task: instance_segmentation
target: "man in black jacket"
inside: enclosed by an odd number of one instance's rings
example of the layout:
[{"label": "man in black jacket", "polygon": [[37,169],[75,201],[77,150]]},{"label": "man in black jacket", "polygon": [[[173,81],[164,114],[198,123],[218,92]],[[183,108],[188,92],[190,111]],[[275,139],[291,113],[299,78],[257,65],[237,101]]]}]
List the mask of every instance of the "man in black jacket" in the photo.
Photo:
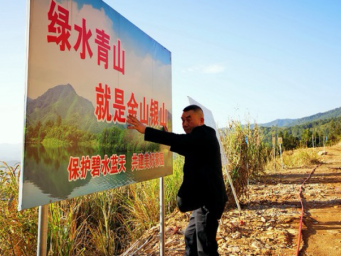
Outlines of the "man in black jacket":
[{"label": "man in black jacket", "polygon": [[202,109],[196,105],[190,105],[183,110],[182,119],[182,125],[186,134],[176,134],[155,129],[145,126],[133,116],[128,116],[127,120],[129,129],[135,129],[144,135],[144,140],[171,146],[170,150],[186,157],[185,158],[183,181],[178,192],[177,199],[178,206],[181,212],[193,211],[187,228],[185,232],[186,251],[185,255],[214,256],[219,255],[217,251],[218,247],[216,240],[216,235],[218,227],[218,222],[223,212],[227,198],[223,179],[220,149],[215,130],[209,127],[204,124],[204,118]]}]

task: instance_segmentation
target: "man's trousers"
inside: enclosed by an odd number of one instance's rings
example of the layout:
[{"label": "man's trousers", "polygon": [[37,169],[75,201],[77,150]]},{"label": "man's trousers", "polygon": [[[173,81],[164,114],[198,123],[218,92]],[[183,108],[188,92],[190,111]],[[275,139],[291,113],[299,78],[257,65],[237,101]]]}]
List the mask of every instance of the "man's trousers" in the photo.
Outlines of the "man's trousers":
[{"label": "man's trousers", "polygon": [[187,227],[185,233],[185,245],[186,243],[185,254],[187,256],[215,256],[219,255],[217,251],[218,247],[216,237],[218,226],[218,220],[206,207],[202,207],[193,211],[191,216]]}]

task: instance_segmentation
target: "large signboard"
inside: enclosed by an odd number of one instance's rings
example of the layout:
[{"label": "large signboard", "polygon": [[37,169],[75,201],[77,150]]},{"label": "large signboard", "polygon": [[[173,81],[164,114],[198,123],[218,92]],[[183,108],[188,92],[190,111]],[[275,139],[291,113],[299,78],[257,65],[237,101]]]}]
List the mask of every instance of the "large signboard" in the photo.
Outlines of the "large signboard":
[{"label": "large signboard", "polygon": [[166,125],[171,130],[172,107],[171,92],[171,53],[101,0],[30,0],[29,23],[27,87],[24,154],[19,197],[19,210],[75,197],[167,175],[172,174],[172,155],[166,146],[144,142],[143,137],[135,131],[126,129],[126,115],[131,114],[147,125],[155,127]]}]

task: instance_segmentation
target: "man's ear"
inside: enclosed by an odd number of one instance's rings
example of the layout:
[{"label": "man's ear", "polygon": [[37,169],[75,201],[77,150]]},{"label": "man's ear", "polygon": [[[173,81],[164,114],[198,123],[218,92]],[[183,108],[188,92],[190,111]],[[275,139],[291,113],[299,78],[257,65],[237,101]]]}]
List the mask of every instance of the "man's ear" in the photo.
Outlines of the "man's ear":
[{"label": "man's ear", "polygon": [[203,126],[204,122],[204,118],[201,118],[201,123]]}]

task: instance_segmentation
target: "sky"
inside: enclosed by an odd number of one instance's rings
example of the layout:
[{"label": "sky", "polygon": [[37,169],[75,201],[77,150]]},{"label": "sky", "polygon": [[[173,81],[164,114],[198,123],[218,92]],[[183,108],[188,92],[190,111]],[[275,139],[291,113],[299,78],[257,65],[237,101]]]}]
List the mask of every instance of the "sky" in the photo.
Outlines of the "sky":
[{"label": "sky", "polygon": [[[171,52],[172,56],[172,97],[173,131],[182,133],[180,116],[184,107],[189,104],[187,95],[212,111],[218,127],[225,127],[229,120],[239,120],[243,123],[250,122],[265,123],[280,118],[299,118],[341,107],[341,0],[288,0],[284,1],[262,0],[245,0],[241,1],[229,0],[194,1],[166,0],[161,1],[149,0],[140,1],[126,0],[106,0],[105,2]],[[26,48],[27,2],[22,0],[13,0],[0,2],[0,143],[22,143],[24,125],[24,100],[26,96]]]}]

